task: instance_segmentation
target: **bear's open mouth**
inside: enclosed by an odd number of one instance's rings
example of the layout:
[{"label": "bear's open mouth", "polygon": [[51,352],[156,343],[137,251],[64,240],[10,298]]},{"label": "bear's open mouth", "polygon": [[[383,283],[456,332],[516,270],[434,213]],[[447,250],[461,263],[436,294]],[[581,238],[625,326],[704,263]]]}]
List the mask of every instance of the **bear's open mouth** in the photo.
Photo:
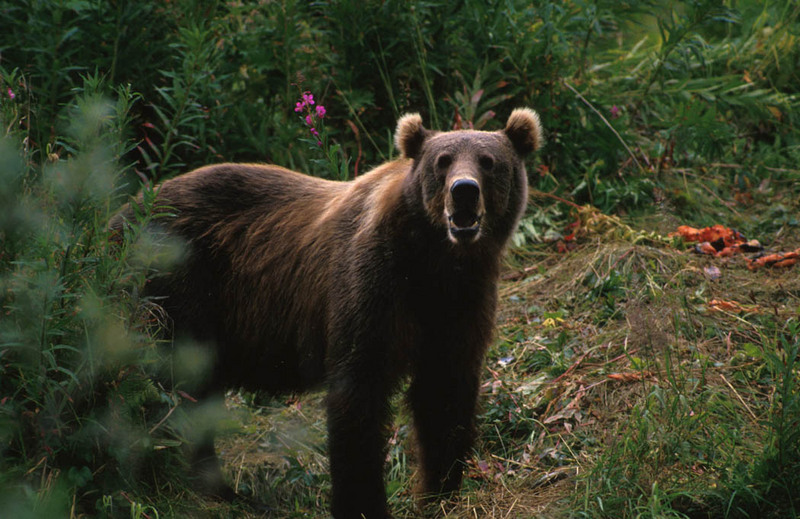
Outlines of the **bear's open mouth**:
[{"label": "bear's open mouth", "polygon": [[481,215],[471,210],[458,210],[448,217],[450,228],[450,234],[457,239],[469,239],[473,238],[477,235],[480,228]]}]

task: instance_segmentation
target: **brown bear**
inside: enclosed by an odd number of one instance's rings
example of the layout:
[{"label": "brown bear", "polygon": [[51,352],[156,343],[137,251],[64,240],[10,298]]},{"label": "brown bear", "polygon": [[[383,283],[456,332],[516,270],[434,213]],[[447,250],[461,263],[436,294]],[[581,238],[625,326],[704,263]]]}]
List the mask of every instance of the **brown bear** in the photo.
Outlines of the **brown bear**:
[{"label": "brown bear", "polygon": [[[185,334],[212,351],[213,369],[200,393],[206,395],[232,388],[276,393],[298,391],[326,385],[333,517],[340,518],[388,518],[383,473],[390,419],[390,395],[408,378],[407,400],[414,419],[423,498],[442,497],[459,490],[465,460],[473,444],[482,361],[493,332],[498,278],[503,250],[524,211],[528,195],[524,157],[541,146],[542,137],[538,115],[531,109],[516,109],[503,130],[435,132],[424,128],[419,114],[405,115],[398,123],[394,141],[403,155],[350,182],[325,181],[272,165],[224,164],[204,167],[162,183],[156,200],[169,207],[170,217],[156,219],[161,230],[186,242],[187,252],[181,265],[151,281],[147,293],[157,296],[178,334]],[[219,474],[211,437],[198,447],[198,457],[208,456],[212,473]],[[117,228],[134,215],[129,206],[111,224]]]}]

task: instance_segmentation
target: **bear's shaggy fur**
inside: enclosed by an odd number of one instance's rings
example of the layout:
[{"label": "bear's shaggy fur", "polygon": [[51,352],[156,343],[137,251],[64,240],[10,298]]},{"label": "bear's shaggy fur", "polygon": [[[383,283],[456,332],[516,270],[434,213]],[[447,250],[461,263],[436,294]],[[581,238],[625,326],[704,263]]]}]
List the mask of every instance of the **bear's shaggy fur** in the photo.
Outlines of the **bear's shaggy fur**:
[{"label": "bear's shaggy fur", "polygon": [[[407,375],[410,381],[407,399],[413,414],[420,462],[421,490],[424,496],[441,496],[459,490],[464,463],[474,440],[476,407],[483,356],[493,334],[497,286],[502,252],[525,208],[528,190],[523,158],[542,144],[538,116],[530,109],[516,109],[503,130],[436,132],[424,128],[419,114],[401,118],[394,138],[403,158],[382,165],[352,182],[334,182],[306,176],[274,165],[226,164],[204,167],[163,183],[158,194],[159,203],[169,206],[175,217],[157,219],[165,233],[183,239],[188,247],[184,263],[149,283],[148,294],[159,296],[177,334],[185,334],[211,349],[214,369],[201,393],[206,394],[232,387],[271,392],[301,391],[324,384],[328,387],[327,405],[333,517],[388,518],[383,475],[392,394]],[[129,207],[111,225],[118,228],[133,215]],[[213,458],[213,440],[209,438],[198,451]]]}]

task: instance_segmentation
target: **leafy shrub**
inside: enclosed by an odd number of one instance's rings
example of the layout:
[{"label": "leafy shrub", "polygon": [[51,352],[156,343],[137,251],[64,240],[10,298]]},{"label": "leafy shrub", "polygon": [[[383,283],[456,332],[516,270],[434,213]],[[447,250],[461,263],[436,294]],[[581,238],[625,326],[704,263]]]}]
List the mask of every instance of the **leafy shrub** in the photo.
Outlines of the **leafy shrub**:
[{"label": "leafy shrub", "polygon": [[7,211],[0,233],[3,259],[0,275],[0,299],[4,314],[0,326],[0,429],[2,496],[3,514],[25,509],[34,489],[44,495],[67,493],[76,496],[83,509],[92,509],[99,492],[113,493],[121,488],[139,489],[142,481],[152,480],[153,466],[167,474],[180,464],[168,459],[180,442],[177,431],[164,421],[180,403],[176,395],[163,389],[152,376],[162,358],[147,329],[146,307],[137,295],[147,273],[158,265],[160,250],[144,250],[145,242],[133,247],[128,237],[111,237],[106,226],[126,170],[118,162],[134,146],[127,136],[128,114],[139,97],[124,87],[116,88],[114,101],[102,97],[103,85],[96,77],[88,77],[66,112],[72,121],[61,141],[71,155],[64,159],[52,158],[38,167],[13,135],[5,137],[0,148]]}]

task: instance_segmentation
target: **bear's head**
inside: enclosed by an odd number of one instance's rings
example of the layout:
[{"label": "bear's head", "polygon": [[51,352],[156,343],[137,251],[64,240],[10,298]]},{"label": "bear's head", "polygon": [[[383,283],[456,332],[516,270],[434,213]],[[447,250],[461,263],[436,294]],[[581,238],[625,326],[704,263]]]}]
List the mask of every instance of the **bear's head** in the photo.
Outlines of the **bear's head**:
[{"label": "bear's head", "polygon": [[434,226],[445,230],[450,241],[458,246],[473,243],[492,236],[504,243],[510,236],[524,210],[527,198],[527,178],[523,159],[541,146],[542,132],[537,112],[521,107],[512,112],[503,130],[492,132],[466,130],[446,132],[436,132],[423,127],[421,117],[417,114],[404,115],[399,121],[395,136],[395,142],[403,157],[413,160],[410,181],[415,190],[414,196],[421,199],[421,204]]}]

